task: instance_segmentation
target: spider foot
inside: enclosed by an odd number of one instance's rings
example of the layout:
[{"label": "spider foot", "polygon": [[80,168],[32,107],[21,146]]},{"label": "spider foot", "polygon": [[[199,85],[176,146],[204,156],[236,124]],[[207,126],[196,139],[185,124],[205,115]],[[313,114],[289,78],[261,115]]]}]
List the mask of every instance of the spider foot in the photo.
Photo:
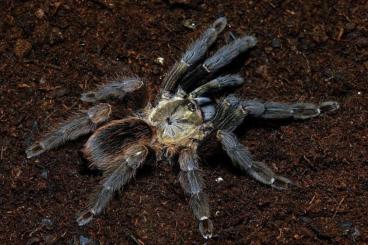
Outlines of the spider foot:
[{"label": "spider foot", "polygon": [[26,150],[26,155],[28,159],[41,154],[45,152],[46,151],[45,147],[43,147],[41,143],[35,143],[27,149]]},{"label": "spider foot", "polygon": [[83,211],[76,220],[79,226],[83,226],[87,224],[92,221],[92,220],[94,216],[94,214],[93,210],[89,209],[84,211]]},{"label": "spider foot", "polygon": [[265,163],[261,162],[254,161],[252,166],[248,171],[249,174],[257,180],[274,188],[280,190],[284,190],[289,188],[293,183],[292,181],[282,176],[276,175]]},{"label": "spider foot", "polygon": [[319,106],[319,110],[320,108],[321,113],[330,112],[332,112],[339,109],[340,107],[339,103],[335,101],[324,101],[326,102],[322,102]]},{"label": "spider foot", "polygon": [[208,218],[207,217],[203,217],[203,219],[199,221],[199,230],[204,239],[211,239],[213,234],[213,225],[212,221]]}]

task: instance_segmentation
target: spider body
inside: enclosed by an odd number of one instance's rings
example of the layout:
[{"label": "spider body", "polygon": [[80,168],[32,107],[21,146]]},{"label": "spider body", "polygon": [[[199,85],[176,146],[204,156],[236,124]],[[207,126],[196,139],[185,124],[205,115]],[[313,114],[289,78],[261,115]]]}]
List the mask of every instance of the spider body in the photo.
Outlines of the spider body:
[{"label": "spider body", "polygon": [[101,86],[97,90],[82,94],[81,101],[98,104],[70,119],[37,141],[26,150],[27,158],[34,157],[44,152],[60,146],[68,141],[77,139],[81,135],[93,133],[84,146],[82,151],[91,164],[104,173],[104,177],[88,205],[76,220],[80,226],[85,225],[104,210],[116,191],[121,190],[144,164],[153,160],[159,161],[164,160],[175,163],[177,161],[180,167],[179,181],[184,191],[190,198],[190,207],[199,224],[199,231],[205,239],[211,238],[213,231],[210,210],[200,167],[197,148],[199,144],[207,140],[209,135],[214,133],[234,165],[260,182],[278,189],[286,189],[292,182],[286,178],[276,174],[266,164],[254,160],[245,146],[240,143],[233,131],[245,120],[249,117],[264,119],[306,119],[318,116],[322,113],[336,110],[339,106],[337,102],[329,101],[318,104],[306,103],[296,103],[262,102],[258,100],[244,100],[233,95],[217,98],[212,94],[220,92],[225,88],[240,86],[245,82],[241,76],[234,74],[215,76],[221,68],[229,64],[240,54],[256,45],[256,38],[252,36],[245,36],[234,40],[220,49],[207,59],[203,59],[206,52],[226,26],[226,18],[219,18],[190,46],[180,59],[165,76],[159,93],[153,106],[148,104],[143,110],[123,119],[109,121],[113,109],[108,103],[98,103],[112,98],[121,99],[126,95],[142,87],[143,83],[139,78],[130,78],[112,82]]},{"label": "spider body", "polygon": [[191,140],[202,140],[204,135],[201,128],[204,121],[202,114],[203,113],[201,109],[194,100],[191,100],[177,96],[174,97],[160,101],[156,107],[149,111],[148,122],[156,128],[158,142],[165,145],[180,146],[185,146],[189,144]]}]

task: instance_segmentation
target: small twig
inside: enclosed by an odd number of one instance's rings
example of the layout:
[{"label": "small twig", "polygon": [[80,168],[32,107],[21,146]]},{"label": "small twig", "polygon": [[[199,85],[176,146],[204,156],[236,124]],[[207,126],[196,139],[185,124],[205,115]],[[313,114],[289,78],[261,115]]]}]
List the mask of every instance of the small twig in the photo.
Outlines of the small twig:
[{"label": "small twig", "polygon": [[144,242],[139,239],[138,239],[128,230],[125,231],[126,234],[131,240],[133,242],[137,245],[144,245]]},{"label": "small twig", "polygon": [[310,74],[311,72],[310,62],[309,61],[305,54],[302,52],[301,53],[301,54],[304,58],[306,60],[307,68],[307,73]]},{"label": "small twig", "polygon": [[336,208],[333,216],[332,219],[334,219],[339,209],[345,198],[344,196],[338,204]]},{"label": "small twig", "polygon": [[7,148],[3,146],[1,147],[0,156],[0,160],[1,160],[5,159],[3,158],[3,154],[6,150]]},{"label": "small twig", "polygon": [[310,206],[312,203],[313,203],[316,196],[316,194],[314,194],[314,195],[309,203]]}]

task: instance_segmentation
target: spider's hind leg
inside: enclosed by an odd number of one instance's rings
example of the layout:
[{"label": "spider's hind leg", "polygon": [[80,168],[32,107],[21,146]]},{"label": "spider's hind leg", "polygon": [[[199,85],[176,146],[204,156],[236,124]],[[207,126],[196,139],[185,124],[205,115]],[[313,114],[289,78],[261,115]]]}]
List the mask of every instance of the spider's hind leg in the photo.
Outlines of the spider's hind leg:
[{"label": "spider's hind leg", "polygon": [[101,182],[101,184],[98,188],[95,195],[92,196],[89,204],[87,209],[81,213],[77,220],[80,227],[88,223],[92,220],[94,216],[99,215],[106,207],[112,198],[116,191],[122,190],[123,186],[136,175],[137,169],[141,167],[145,161],[150,151],[143,145],[137,145],[133,145],[129,147],[123,152],[114,160],[117,166],[106,171],[104,175],[106,176]]},{"label": "spider's hind leg", "polygon": [[241,144],[233,133],[225,131],[219,130],[217,133],[217,138],[221,141],[222,147],[232,161],[232,163],[243,171],[247,173],[254,178],[264,184],[269,185],[277,189],[285,189],[293,183],[288,179],[284,177],[278,175],[273,172],[265,163],[254,161],[246,147]]},{"label": "spider's hind leg", "polygon": [[44,152],[60,146],[69,141],[74,140],[81,136],[95,131],[98,126],[105,122],[109,120],[111,113],[111,106],[105,103],[101,103],[88,109],[86,112],[79,114],[63,123],[56,129],[52,131],[29,147],[26,151],[27,159],[41,154]]},{"label": "spider's hind leg", "polygon": [[242,102],[244,109],[248,111],[249,115],[253,117],[267,119],[286,119],[290,118],[295,119],[307,119],[315,117],[322,113],[329,112],[337,110],[339,106],[338,102],[333,101],[329,101],[323,102],[318,105],[310,103],[295,103],[291,104],[275,102],[267,102],[263,103],[256,100],[247,100]]}]

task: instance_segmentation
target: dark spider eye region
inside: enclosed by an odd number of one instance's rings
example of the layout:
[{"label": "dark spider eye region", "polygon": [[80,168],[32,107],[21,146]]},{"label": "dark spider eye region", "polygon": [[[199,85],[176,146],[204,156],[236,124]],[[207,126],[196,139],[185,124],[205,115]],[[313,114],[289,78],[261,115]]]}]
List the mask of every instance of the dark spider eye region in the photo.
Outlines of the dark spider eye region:
[{"label": "dark spider eye region", "polygon": [[194,112],[196,108],[194,104],[195,103],[189,102],[187,105],[187,107],[190,111]]}]

